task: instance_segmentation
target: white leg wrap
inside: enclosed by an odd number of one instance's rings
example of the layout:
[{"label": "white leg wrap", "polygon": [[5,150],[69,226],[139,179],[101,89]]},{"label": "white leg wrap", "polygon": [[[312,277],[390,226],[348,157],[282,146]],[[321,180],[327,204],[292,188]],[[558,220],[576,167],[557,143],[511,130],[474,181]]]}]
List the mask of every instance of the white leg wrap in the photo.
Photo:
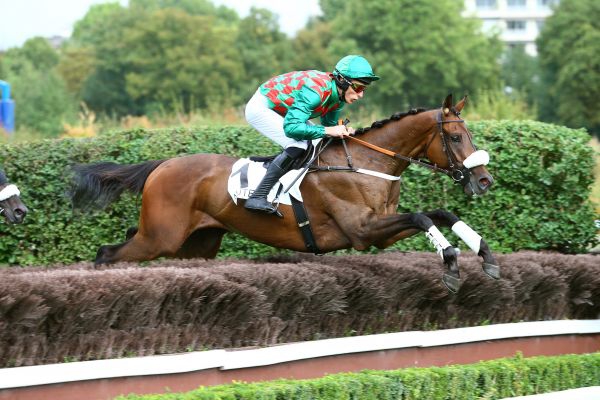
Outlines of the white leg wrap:
[{"label": "white leg wrap", "polygon": [[436,248],[436,252],[443,258],[443,254],[442,251],[447,248],[451,246],[447,240],[435,225],[425,232],[426,236],[434,246]]},{"label": "white leg wrap", "polygon": [[481,236],[477,233],[465,223],[462,221],[458,221],[451,227],[452,231],[458,235],[467,245],[470,248],[477,254],[479,253],[481,241]]}]

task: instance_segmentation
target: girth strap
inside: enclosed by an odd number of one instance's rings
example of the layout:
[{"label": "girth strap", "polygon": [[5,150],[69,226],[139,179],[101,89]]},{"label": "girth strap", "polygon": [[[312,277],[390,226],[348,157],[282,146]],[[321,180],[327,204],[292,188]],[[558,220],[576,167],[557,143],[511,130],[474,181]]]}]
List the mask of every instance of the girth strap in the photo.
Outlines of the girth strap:
[{"label": "girth strap", "polygon": [[292,196],[290,196],[291,201],[293,210],[300,230],[304,240],[306,248],[313,253],[317,255],[322,253],[317,245],[311,228],[309,219],[304,206],[303,203]]}]

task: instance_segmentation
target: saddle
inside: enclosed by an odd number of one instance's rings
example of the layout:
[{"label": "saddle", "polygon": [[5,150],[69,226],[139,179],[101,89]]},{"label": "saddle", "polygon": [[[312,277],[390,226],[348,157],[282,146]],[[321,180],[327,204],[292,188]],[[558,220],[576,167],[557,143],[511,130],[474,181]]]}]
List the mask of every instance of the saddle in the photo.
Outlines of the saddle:
[{"label": "saddle", "polygon": [[[294,161],[289,171],[276,183],[267,197],[267,200],[275,204],[284,204],[292,206],[297,223],[303,237],[307,250],[316,254],[321,254],[313,235],[300,191],[300,185],[320,147],[321,140],[316,140],[314,145],[311,141],[303,154]],[[232,171],[228,180],[228,191],[236,206],[238,199],[247,199],[260,182],[265,174],[268,165],[277,155],[264,157],[255,156],[238,160],[232,167]]]},{"label": "saddle", "polygon": [[[238,204],[238,199],[247,199],[252,192],[258,185],[262,179],[270,162],[276,157],[276,155],[263,157],[261,156],[254,156],[238,160],[232,167],[231,173],[228,180],[228,192],[235,204]],[[273,188],[267,197],[268,201],[276,203],[290,205],[292,204],[290,196],[292,196],[299,201],[303,201],[299,188],[301,182],[308,171],[308,165],[317,153],[322,140],[318,139],[310,143],[305,152],[293,162],[291,169],[285,174]]]}]

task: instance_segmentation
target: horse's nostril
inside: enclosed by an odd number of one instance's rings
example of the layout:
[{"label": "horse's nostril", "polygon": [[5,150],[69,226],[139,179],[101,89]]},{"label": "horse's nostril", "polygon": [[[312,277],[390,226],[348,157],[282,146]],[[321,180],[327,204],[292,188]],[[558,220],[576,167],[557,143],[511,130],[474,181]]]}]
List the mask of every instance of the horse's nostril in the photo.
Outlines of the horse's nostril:
[{"label": "horse's nostril", "polygon": [[24,216],[26,213],[27,212],[21,209],[15,209],[14,212],[15,215],[18,216]]},{"label": "horse's nostril", "polygon": [[482,178],[479,180],[479,184],[482,189],[488,188],[491,184],[490,180],[486,178]]}]

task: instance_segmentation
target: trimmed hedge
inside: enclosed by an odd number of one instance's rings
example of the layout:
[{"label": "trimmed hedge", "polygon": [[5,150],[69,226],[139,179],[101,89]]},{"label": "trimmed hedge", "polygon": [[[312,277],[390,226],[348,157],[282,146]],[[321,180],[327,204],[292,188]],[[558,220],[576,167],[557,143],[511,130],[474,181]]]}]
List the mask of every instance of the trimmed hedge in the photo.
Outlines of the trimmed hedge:
[{"label": "trimmed hedge", "polygon": [[[476,143],[490,152],[492,161],[489,168],[496,181],[490,193],[482,197],[466,198],[461,189],[445,176],[412,166],[404,175],[399,211],[406,212],[443,208],[454,212],[480,233],[495,251],[508,252],[524,249],[540,250],[547,249],[571,253],[583,252],[595,241],[594,212],[588,197],[593,177],[593,150],[587,143],[589,138],[585,131],[530,121],[488,121],[470,124]],[[276,146],[249,127],[204,127],[195,129],[137,130],[109,133],[94,139],[66,139],[0,146],[0,161],[12,182],[18,184],[24,201],[31,211],[23,226],[0,225],[0,264],[34,265],[92,260],[99,245],[123,241],[126,229],[137,224],[140,200],[127,194],[107,210],[87,215],[75,215],[66,196],[69,184],[69,166],[74,163],[84,163],[108,160],[126,164],[203,152],[215,152],[239,156],[275,154],[278,150]],[[273,254],[278,250],[232,235],[226,235],[220,257],[252,257]],[[432,250],[423,234],[395,244],[396,249]]]},{"label": "trimmed hedge", "polygon": [[599,385],[600,381],[600,353],[591,354],[524,358],[519,353],[515,357],[482,362],[474,364],[424,368],[411,368],[388,371],[365,371],[358,373],[343,373],[310,380],[280,380],[256,383],[239,383],[201,388],[185,393],[119,396],[120,400],[259,400],[297,399],[326,400],[374,400],[397,399],[401,400],[490,399],[535,394]]},{"label": "trimmed hedge", "polygon": [[124,262],[94,270],[89,262],[54,268],[0,268],[0,368],[55,363],[67,360],[80,361],[183,352],[195,350],[255,346],[380,333],[453,328],[524,321],[581,319],[594,319],[600,316],[600,256],[548,254],[521,252],[498,256],[503,278],[499,282],[488,277],[481,271],[481,259],[471,252],[461,254],[460,261],[463,284],[457,294],[450,294],[440,280],[443,268],[437,253],[388,252],[376,255],[318,256],[297,253],[292,256],[278,256],[262,262],[250,260],[178,260],[156,261],[147,266]]}]

